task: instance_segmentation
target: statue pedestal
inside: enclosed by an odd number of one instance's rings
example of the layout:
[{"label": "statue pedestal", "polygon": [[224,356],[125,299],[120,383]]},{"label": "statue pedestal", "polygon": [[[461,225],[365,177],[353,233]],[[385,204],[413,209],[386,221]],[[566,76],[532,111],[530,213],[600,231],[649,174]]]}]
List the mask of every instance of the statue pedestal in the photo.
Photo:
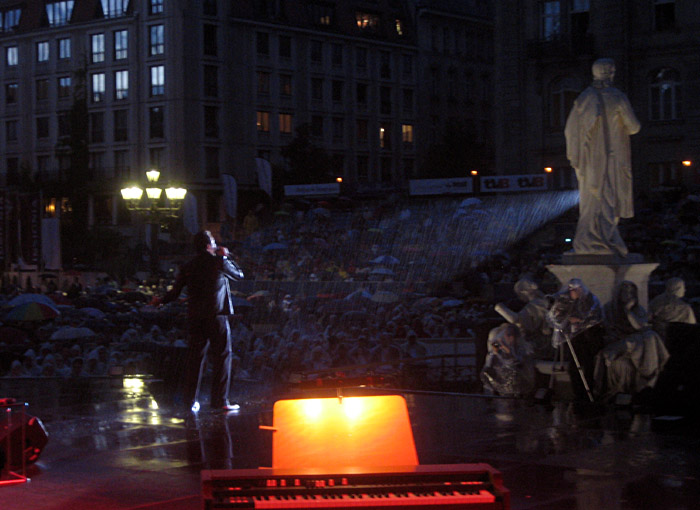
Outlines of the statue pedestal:
[{"label": "statue pedestal", "polygon": [[648,304],[648,283],[650,274],[658,267],[659,263],[644,263],[640,254],[631,254],[624,258],[613,255],[593,255],[563,254],[562,259],[562,264],[547,265],[548,270],[554,274],[562,285],[566,284],[572,278],[580,278],[591,292],[596,295],[603,305],[612,299],[615,287],[621,282],[627,280],[637,284],[639,303],[646,309]]}]

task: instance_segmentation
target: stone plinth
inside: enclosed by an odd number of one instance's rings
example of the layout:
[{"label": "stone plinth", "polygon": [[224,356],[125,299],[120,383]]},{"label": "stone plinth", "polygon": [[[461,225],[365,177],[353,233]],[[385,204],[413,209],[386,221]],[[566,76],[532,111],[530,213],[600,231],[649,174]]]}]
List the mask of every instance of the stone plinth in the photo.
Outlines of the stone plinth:
[{"label": "stone plinth", "polygon": [[562,258],[562,264],[555,264],[546,266],[558,279],[563,286],[572,278],[580,278],[592,293],[593,292],[604,305],[612,299],[615,287],[621,282],[627,280],[637,284],[639,303],[646,309],[648,304],[648,284],[650,274],[658,267],[659,263],[648,263],[642,262],[642,257],[637,254],[631,254],[627,257],[623,258],[607,255],[585,255],[565,254]]}]

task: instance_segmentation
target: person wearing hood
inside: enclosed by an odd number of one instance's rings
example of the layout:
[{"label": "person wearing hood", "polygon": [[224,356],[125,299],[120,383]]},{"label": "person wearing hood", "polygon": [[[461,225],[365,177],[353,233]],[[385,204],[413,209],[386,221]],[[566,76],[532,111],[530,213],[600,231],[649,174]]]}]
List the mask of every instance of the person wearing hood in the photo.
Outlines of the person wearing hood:
[{"label": "person wearing hood", "polygon": [[689,324],[696,324],[696,318],[692,307],[682,299],[685,295],[686,288],[683,279],[674,276],[665,282],[665,291],[650,301],[649,306],[649,318],[655,326],[662,323],[677,322]]}]

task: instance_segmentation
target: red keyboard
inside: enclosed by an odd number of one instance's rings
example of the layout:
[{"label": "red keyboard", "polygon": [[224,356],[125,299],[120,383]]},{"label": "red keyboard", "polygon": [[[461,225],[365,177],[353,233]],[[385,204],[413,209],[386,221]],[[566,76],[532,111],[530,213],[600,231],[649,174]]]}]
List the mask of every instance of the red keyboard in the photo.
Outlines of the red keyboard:
[{"label": "red keyboard", "polygon": [[214,470],[202,471],[202,481],[204,508],[208,510],[227,508],[281,509],[312,509],[319,510],[343,508],[399,508],[414,509],[439,507],[445,509],[467,507],[472,510],[493,509],[506,510],[510,508],[509,491],[503,487],[500,473],[487,464],[455,464],[451,465],[429,465],[377,468],[371,470],[351,469],[327,473],[311,470],[298,471],[277,469],[239,470]]}]

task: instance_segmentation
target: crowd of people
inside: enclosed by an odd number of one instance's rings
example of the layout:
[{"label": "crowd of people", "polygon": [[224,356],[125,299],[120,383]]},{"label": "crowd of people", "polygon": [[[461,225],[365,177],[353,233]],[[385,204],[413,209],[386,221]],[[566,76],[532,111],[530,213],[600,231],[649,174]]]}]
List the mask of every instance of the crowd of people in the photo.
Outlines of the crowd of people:
[{"label": "crowd of people", "polygon": [[[672,321],[694,322],[693,308],[681,300],[686,285],[694,289],[698,280],[695,248],[700,244],[696,197],[689,195],[668,208],[662,200],[640,200],[639,223],[623,224],[623,234],[630,248],[660,262],[651,282],[668,281],[668,290],[650,303],[647,317],[639,305],[635,289],[623,286],[609,306],[600,306],[599,317],[582,319],[582,310],[572,311],[570,301],[588,302],[586,287],[570,281],[562,288],[545,266],[567,248],[564,238],[541,244],[542,237],[553,237],[552,222],[527,222],[521,210],[480,199],[404,202],[391,200],[370,204],[314,204],[301,211],[285,206],[264,216],[264,211],[250,212],[241,225],[248,231],[240,241],[225,240],[248,282],[346,282],[342,290],[320,296],[280,289],[242,294],[232,285],[236,313],[228,318],[233,343],[231,357],[233,379],[260,389],[288,383],[301,373],[331,373],[342,366],[344,376],[366,373],[409,374],[408,382],[429,384],[429,371],[420,360],[430,354],[429,339],[469,339],[485,346],[481,378],[472,371],[464,376],[480,380],[487,391],[507,395],[528,395],[535,389],[534,359],[551,359],[557,347],[568,339],[576,346],[586,337],[595,337],[595,348],[578,348],[588,384],[596,397],[651,387],[665,363],[663,324]],[[164,295],[175,274],[170,272],[154,287],[107,280],[93,288],[80,288],[79,275],[68,289],[34,285],[28,290],[49,292],[60,314],[41,322],[5,322],[0,330],[0,373],[6,377],[61,377],[100,376],[112,373],[162,373],[167,365],[185,364],[181,354],[189,344],[183,299],[157,308],[151,298]],[[19,283],[3,282],[6,305],[22,290]],[[571,374],[572,384],[581,379],[577,370]],[[381,283],[392,283],[391,290],[382,290]]]}]

